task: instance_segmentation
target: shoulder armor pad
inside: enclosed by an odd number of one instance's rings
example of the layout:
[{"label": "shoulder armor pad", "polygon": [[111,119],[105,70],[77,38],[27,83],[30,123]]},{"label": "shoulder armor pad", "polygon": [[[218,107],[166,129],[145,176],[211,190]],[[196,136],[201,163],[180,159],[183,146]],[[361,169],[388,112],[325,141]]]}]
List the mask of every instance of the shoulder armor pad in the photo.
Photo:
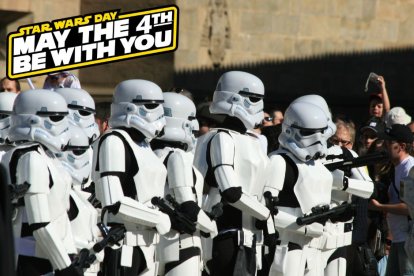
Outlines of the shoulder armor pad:
[{"label": "shoulder armor pad", "polygon": [[168,175],[167,173],[169,188],[187,187],[192,187],[193,185],[192,163],[186,161],[185,157],[181,151],[173,151],[169,156],[167,163],[167,167]]},{"label": "shoulder armor pad", "polygon": [[125,157],[125,148],[124,143],[121,138],[116,135],[110,133],[100,138],[103,139],[98,148],[99,152],[98,156],[99,168],[99,172],[105,172],[109,171],[114,172],[125,172],[125,163],[124,165]]},{"label": "shoulder armor pad", "polygon": [[235,149],[235,145],[232,137],[230,133],[222,131],[224,132],[219,132],[212,138],[211,143],[210,152],[211,160],[211,164],[213,168],[221,165],[233,165],[234,159]]},{"label": "shoulder armor pad", "polygon": [[39,152],[35,151],[30,152],[26,153],[18,160],[16,171],[16,183],[12,184],[21,184],[25,182],[29,183],[30,187],[27,192],[28,194],[49,193],[50,175],[48,168],[45,162],[44,157]]}]

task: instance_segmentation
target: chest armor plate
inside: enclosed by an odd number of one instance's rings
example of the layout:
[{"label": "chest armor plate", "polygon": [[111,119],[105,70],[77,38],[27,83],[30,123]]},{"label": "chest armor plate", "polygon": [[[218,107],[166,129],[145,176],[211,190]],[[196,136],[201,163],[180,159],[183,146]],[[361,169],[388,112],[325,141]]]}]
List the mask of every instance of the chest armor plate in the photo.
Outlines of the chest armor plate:
[{"label": "chest armor plate", "polygon": [[250,195],[256,195],[260,199],[262,195],[268,168],[269,160],[267,156],[263,152],[259,141],[257,138],[247,135],[243,135],[236,132],[229,132],[233,139],[235,145],[234,168],[235,174],[237,178],[237,182],[242,186],[244,192]]},{"label": "chest armor plate", "polygon": [[298,179],[294,187],[294,193],[297,198],[301,208],[301,211],[305,214],[309,213],[313,207],[321,205],[329,205],[331,201],[332,180],[333,181],[332,175],[328,169],[324,166],[320,160],[316,160],[304,163],[295,158],[292,154],[288,153],[288,156],[294,160],[298,169]]},{"label": "chest armor plate", "polygon": [[150,147],[148,143],[144,142],[138,143],[134,142],[126,132],[119,130],[115,130],[118,132],[124,137],[133,151],[133,155],[136,159],[138,166],[138,172],[133,177],[137,193],[137,200],[142,203],[146,203],[151,201],[152,197],[157,196],[164,197],[164,189],[167,172],[165,167],[161,160],[157,157]]}]

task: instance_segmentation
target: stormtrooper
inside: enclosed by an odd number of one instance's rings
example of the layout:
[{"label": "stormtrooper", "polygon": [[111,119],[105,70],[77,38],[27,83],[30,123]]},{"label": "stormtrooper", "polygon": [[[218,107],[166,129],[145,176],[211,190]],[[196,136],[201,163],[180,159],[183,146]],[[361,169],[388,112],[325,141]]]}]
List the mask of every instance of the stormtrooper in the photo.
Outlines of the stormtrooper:
[{"label": "stormtrooper", "polygon": [[331,203],[331,194],[333,177],[329,170],[325,168],[321,160],[326,154],[329,129],[328,119],[323,110],[314,104],[302,102],[292,102],[286,111],[281,133],[279,137],[280,148],[269,155],[271,170],[265,190],[273,195],[279,197],[278,212],[274,219],[275,225],[279,232],[280,243],[276,247],[275,255],[270,271],[270,275],[324,275],[324,265],[322,261],[322,255],[319,238],[324,234],[324,223],[316,221],[301,225],[297,221],[305,215],[312,216],[317,210],[324,209]]},{"label": "stormtrooper", "polygon": [[166,194],[171,195],[179,205],[180,211],[194,223],[196,224],[198,230],[194,233],[185,233],[181,231],[172,230],[168,237],[161,237],[159,245],[160,270],[159,275],[201,275],[203,267],[202,263],[200,230],[207,234],[212,238],[217,235],[217,228],[216,223],[209,218],[203,210],[201,210],[203,187],[203,179],[201,174],[193,165],[193,161],[194,157],[191,151],[195,143],[195,138],[193,132],[195,126],[196,116],[196,108],[193,102],[188,98],[182,95],[172,92],[163,93],[164,101],[163,105],[166,124],[163,135],[156,139],[152,140],[151,144],[157,155],[161,158],[167,169],[167,173]]},{"label": "stormtrooper", "polygon": [[[413,218],[414,216],[414,167],[412,167],[409,172],[408,176],[401,180],[400,190],[400,194],[401,200],[405,202],[408,208],[410,217]],[[414,262],[414,223],[411,219],[410,229],[406,239],[404,248],[406,252],[408,257],[413,264]]]},{"label": "stormtrooper", "polygon": [[[90,146],[100,135],[98,124],[95,121],[95,102],[88,92],[82,89],[70,88],[59,88],[54,91],[65,98],[68,107],[69,113],[68,119],[70,124],[80,127],[88,137]],[[72,172],[80,173],[85,177],[81,180],[77,179],[76,181],[82,181],[81,185],[74,185],[74,188],[82,190],[89,193],[89,198],[95,205],[99,206],[99,202],[95,201],[95,185],[92,181],[92,177],[86,174],[86,170],[92,168],[93,156],[93,150],[91,146],[87,149],[87,154],[82,154],[82,157],[78,157],[78,160],[82,160],[88,156],[89,156],[89,165],[83,166],[82,172],[79,171],[79,167]],[[80,166],[82,164],[77,163],[76,166]],[[65,168],[70,168],[71,166]]]},{"label": "stormtrooper", "polygon": [[212,259],[206,264],[211,275],[255,275],[261,264],[261,248],[263,241],[263,231],[255,227],[256,220],[266,221],[270,218],[270,210],[261,203],[265,181],[265,177],[268,173],[268,158],[263,152],[257,137],[251,135],[245,131],[253,128],[260,123],[263,118],[263,108],[264,86],[260,79],[249,73],[238,71],[231,71],[223,74],[218,82],[210,109],[210,113],[226,115],[220,128],[212,129],[206,134],[198,138],[194,162],[195,167],[202,173],[209,190],[204,204],[205,210],[209,211],[220,202],[224,203],[223,214],[217,220],[218,234],[212,241]]},{"label": "stormtrooper", "polygon": [[67,103],[69,111],[69,115],[68,118],[70,123],[79,126],[85,132],[89,139],[91,143],[96,140],[99,136],[99,128],[95,121],[95,116],[96,112],[95,107],[95,103],[93,99],[88,92],[82,89],[70,88],[59,88],[54,91],[64,97]]},{"label": "stormtrooper", "polygon": [[[120,248],[109,248],[105,251],[104,270],[104,275],[157,275],[158,265],[155,250],[159,240],[159,235],[163,235],[169,232],[171,224],[168,216],[160,211],[151,204],[152,197],[163,197],[167,171],[162,162],[154,153],[150,147],[149,142],[154,138],[161,134],[165,124],[164,112],[162,107],[163,97],[160,87],[153,82],[137,79],[122,81],[116,86],[111,107],[111,116],[109,122],[111,129],[107,132],[96,142],[94,156],[95,183],[96,195],[102,204],[104,217],[109,227],[125,227],[126,233]],[[105,210],[109,210],[107,216]]]},{"label": "stormtrooper", "polygon": [[8,133],[10,128],[10,117],[12,113],[13,109],[13,104],[15,99],[17,95],[16,93],[8,92],[2,92],[0,95],[0,163],[2,158],[6,151],[7,151],[13,147],[13,146],[8,137]]},{"label": "stormtrooper", "polygon": [[89,139],[82,129],[77,126],[70,124],[70,139],[66,151],[62,152],[59,157],[65,170],[70,173],[72,180],[72,188],[70,192],[70,207],[68,211],[68,215],[71,222],[72,231],[76,248],[79,252],[83,249],[88,249],[92,254],[96,256],[96,260],[87,264],[90,266],[88,267],[83,275],[96,276],[100,270],[100,263],[103,259],[103,250],[98,254],[93,251],[93,247],[101,238],[100,230],[97,226],[98,222],[98,211],[89,201],[90,193],[83,191],[82,187],[87,183],[90,176],[91,168],[91,164],[88,151],[90,148]]},{"label": "stormtrooper", "polygon": [[9,138],[18,145],[6,154],[2,159],[8,167],[7,182],[13,185],[29,184],[29,189],[25,192],[14,222],[14,234],[16,238],[15,245],[18,256],[17,261],[17,275],[42,275],[55,270],[55,275],[83,275],[83,269],[72,262],[71,256],[77,253],[67,212],[69,205],[69,195],[71,184],[71,176],[62,169],[59,161],[52,152],[58,152],[66,148],[69,139],[67,115],[68,111],[65,100],[59,95],[50,91],[40,89],[27,91],[18,95],[15,100],[9,134]]},{"label": "stormtrooper", "polygon": [[[352,244],[352,218],[353,212],[351,212],[334,223],[328,221],[325,225],[325,230],[320,240],[323,244],[323,262],[327,263],[325,270],[326,275],[346,275],[346,255],[345,246]],[[347,176],[344,171],[338,169],[331,172],[334,178],[331,195],[331,207],[339,206],[345,202],[351,202],[352,195],[366,199],[370,197],[373,191],[374,186],[370,178],[364,169],[360,167],[351,169]],[[299,97],[292,103],[307,103],[316,105],[323,110],[328,119],[328,128],[325,134],[328,138],[336,133],[336,127],[332,120],[331,114],[328,106],[324,98],[318,95],[313,94]],[[353,151],[336,145],[328,145],[326,157],[332,157],[321,161],[326,164],[342,161],[339,157],[345,155],[349,158],[354,158],[359,156]]]}]

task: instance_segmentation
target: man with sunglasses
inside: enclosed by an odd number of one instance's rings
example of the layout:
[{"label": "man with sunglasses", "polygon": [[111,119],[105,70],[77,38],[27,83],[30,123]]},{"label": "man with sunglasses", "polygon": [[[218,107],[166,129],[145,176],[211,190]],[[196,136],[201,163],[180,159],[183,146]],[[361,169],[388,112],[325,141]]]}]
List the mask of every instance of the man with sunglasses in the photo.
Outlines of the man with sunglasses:
[{"label": "man with sunglasses", "polygon": [[383,133],[379,137],[384,140],[392,162],[394,166],[395,174],[393,181],[389,187],[389,203],[383,204],[374,199],[371,200],[371,209],[379,211],[386,212],[388,224],[393,238],[388,261],[386,276],[405,275],[414,275],[414,264],[408,259],[404,249],[404,244],[408,234],[410,225],[411,218],[406,203],[402,202],[400,192],[400,180],[407,176],[410,170],[414,165],[414,158],[409,153],[411,149],[414,138],[412,132],[406,125],[394,124]]}]

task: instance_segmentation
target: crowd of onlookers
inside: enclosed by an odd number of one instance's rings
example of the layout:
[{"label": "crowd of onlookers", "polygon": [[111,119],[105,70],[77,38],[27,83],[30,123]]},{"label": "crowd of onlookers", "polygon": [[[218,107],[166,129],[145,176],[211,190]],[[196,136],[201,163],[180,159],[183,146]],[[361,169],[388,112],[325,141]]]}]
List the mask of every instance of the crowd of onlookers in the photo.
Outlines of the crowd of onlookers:
[{"label": "crowd of onlookers", "polygon": [[[331,110],[337,128],[336,132],[330,139],[330,143],[355,151],[360,157],[378,152],[388,152],[389,158],[384,161],[374,162],[365,167],[374,184],[375,189],[371,199],[351,198],[358,206],[353,229],[353,246],[357,248],[364,247],[370,250],[378,263],[378,269],[379,275],[385,275],[385,267],[387,263],[395,269],[390,275],[400,275],[398,269],[413,270],[404,252],[404,241],[407,236],[410,218],[407,207],[401,200],[399,194],[400,188],[399,180],[407,176],[410,169],[414,164],[413,152],[414,144],[413,139],[414,123],[403,107],[391,107],[385,82],[383,76],[378,76],[377,80],[380,88],[378,92],[369,95],[369,105],[368,112],[370,119],[357,129],[355,123],[347,119],[335,116],[335,110]],[[265,152],[270,153],[279,147],[278,139],[283,121],[283,110],[275,108],[271,110],[265,110],[262,125],[251,133],[259,137]],[[206,133],[209,129],[215,127],[222,120],[221,116],[209,113],[209,102],[204,102],[197,107],[197,116],[199,123],[199,135]],[[67,72],[48,75],[43,86],[48,89],[61,86],[68,87],[80,87],[79,79]],[[21,88],[18,80],[10,80],[4,77],[0,82],[0,91],[5,91],[19,93]],[[348,275],[358,275],[358,265],[348,260]],[[105,118],[96,117],[103,132],[108,127]],[[187,90],[177,91],[191,98],[191,93]]]}]

